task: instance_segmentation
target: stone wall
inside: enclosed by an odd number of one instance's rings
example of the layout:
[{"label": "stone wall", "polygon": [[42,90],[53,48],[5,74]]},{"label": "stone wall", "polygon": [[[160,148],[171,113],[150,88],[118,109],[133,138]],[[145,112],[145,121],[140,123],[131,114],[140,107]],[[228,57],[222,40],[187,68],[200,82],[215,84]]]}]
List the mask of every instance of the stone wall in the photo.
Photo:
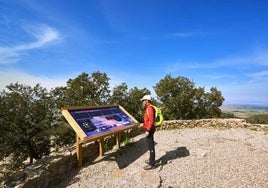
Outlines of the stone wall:
[{"label": "stone wall", "polygon": [[[1,187],[6,187],[29,188],[33,187],[40,188],[46,188],[56,184],[61,181],[64,177],[64,175],[77,168],[76,150],[75,147],[71,147],[60,152],[54,153],[48,157],[41,160],[37,161],[33,164],[27,167],[22,171],[18,172],[12,176],[5,182],[1,182]],[[234,128],[238,127],[243,128],[247,128],[253,130],[260,130],[268,132],[268,125],[263,125],[249,124],[243,119],[203,119],[199,120],[181,120],[165,121],[162,126],[157,128],[156,130],[185,128],[204,127],[227,128]],[[99,145],[97,141],[93,143],[88,143],[83,145],[83,163],[93,161],[98,155],[99,149]],[[142,132],[138,129],[134,129],[128,133],[132,136],[134,136]],[[109,140],[114,140],[113,136],[106,138]],[[114,143],[113,141],[110,143]]]},{"label": "stone wall", "polygon": [[246,122],[245,119],[236,119],[232,118],[228,119],[221,119],[215,118],[214,119],[210,119],[190,120],[173,120],[164,122],[164,123],[160,128],[159,126],[158,130],[167,129],[189,128],[200,127],[206,127],[225,128],[234,128],[238,127],[243,128],[247,128],[255,130],[262,130],[267,131],[267,129],[268,125],[258,124],[251,124]]}]

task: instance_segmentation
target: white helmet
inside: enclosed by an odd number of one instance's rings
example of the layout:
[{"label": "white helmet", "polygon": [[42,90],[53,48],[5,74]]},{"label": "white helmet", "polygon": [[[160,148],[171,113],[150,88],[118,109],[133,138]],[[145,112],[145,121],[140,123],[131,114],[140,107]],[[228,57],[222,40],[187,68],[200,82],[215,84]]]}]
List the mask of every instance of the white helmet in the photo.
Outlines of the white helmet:
[{"label": "white helmet", "polygon": [[141,101],[146,100],[147,100],[151,101],[152,99],[150,95],[144,95],[142,99],[140,99]]}]

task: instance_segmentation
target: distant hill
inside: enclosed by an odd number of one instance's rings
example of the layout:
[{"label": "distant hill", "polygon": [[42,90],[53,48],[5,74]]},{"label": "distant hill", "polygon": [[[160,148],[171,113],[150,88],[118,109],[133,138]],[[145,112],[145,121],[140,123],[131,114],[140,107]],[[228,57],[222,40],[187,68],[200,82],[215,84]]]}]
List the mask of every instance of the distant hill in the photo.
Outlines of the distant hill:
[{"label": "distant hill", "polygon": [[242,118],[246,118],[255,115],[264,114],[268,114],[268,106],[252,105],[225,105],[221,107],[222,112],[227,113],[232,113],[237,117]]}]

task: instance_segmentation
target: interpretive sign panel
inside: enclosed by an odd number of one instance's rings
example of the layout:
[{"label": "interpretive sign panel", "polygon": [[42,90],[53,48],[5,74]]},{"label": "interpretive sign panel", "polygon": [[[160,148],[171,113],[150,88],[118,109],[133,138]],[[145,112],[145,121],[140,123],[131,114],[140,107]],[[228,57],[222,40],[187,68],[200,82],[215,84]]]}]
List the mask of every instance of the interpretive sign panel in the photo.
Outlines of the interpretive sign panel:
[{"label": "interpretive sign panel", "polygon": [[130,128],[136,126],[137,121],[125,110],[120,106],[100,106],[96,107],[78,107],[62,108],[62,113],[79,137],[83,140],[85,138],[97,138],[101,136],[106,136],[112,134],[116,132],[125,130]]}]

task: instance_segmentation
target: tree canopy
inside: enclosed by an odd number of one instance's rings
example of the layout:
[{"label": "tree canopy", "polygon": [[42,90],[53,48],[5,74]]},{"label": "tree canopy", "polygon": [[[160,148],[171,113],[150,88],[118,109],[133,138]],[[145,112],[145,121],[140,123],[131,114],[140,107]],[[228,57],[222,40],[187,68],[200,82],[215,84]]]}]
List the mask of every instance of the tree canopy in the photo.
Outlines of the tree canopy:
[{"label": "tree canopy", "polygon": [[[75,78],[67,80],[66,86],[57,87],[48,92],[46,89],[37,84],[33,87],[17,83],[8,85],[0,94],[0,123],[1,129],[0,136],[0,159],[9,156],[13,156],[14,165],[19,166],[25,159],[30,158],[30,163],[34,159],[38,159],[45,155],[48,155],[52,146],[57,148],[67,144],[72,144],[75,140],[75,133],[63,117],[60,111],[61,107],[82,106],[94,106],[110,104],[121,105],[134,117],[141,122],[143,113],[140,100],[144,95],[152,93],[146,88],[139,89],[138,87],[129,88],[125,82],[111,88],[109,81],[111,81],[107,74],[98,71],[90,74],[82,73]],[[215,87],[210,88],[210,92],[206,92],[203,87],[196,88],[194,83],[185,77],[166,75],[154,87],[156,95],[153,99],[153,103],[159,106],[162,110],[166,120],[183,119],[195,119],[217,117],[221,115],[220,107],[224,100],[220,91]]]},{"label": "tree canopy", "polygon": [[205,89],[201,87],[195,88],[195,84],[186,77],[175,77],[174,79],[171,75],[167,75],[157,83],[154,89],[159,99],[160,99],[164,114],[167,119],[197,119],[204,118],[219,117],[222,111],[218,108],[223,104],[224,99],[222,96],[220,91],[218,91],[216,87],[211,88],[209,92],[205,92]]},{"label": "tree canopy", "polygon": [[38,84],[33,87],[22,85],[17,83],[15,84],[11,84],[6,87],[8,91],[3,91],[0,96],[0,104],[1,108],[0,113],[0,122],[1,128],[0,135],[0,159],[12,155],[13,161],[14,161],[13,165],[20,166],[24,160],[29,157],[32,163],[32,159],[40,159],[44,155],[48,155],[50,151],[50,135],[49,131],[51,128],[52,116],[52,112],[50,108],[51,101],[48,92]]}]

